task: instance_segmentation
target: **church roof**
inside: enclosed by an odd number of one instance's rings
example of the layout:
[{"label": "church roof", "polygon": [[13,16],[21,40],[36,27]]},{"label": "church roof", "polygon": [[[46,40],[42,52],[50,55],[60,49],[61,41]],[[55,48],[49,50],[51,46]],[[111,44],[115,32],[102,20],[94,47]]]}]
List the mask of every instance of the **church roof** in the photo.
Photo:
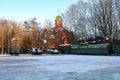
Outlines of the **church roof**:
[{"label": "church roof", "polygon": [[56,20],[59,19],[63,20],[62,19],[62,17],[58,15],[56,18]]}]

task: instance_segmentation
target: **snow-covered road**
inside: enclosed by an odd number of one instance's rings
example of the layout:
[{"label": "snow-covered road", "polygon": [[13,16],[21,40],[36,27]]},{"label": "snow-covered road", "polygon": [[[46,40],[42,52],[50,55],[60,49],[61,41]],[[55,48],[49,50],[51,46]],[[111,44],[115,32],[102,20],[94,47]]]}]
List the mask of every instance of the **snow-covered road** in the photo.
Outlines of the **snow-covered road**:
[{"label": "snow-covered road", "polygon": [[18,56],[1,56],[0,59],[0,80],[120,80],[120,56],[92,56],[74,55],[41,55],[39,56],[22,55]]}]

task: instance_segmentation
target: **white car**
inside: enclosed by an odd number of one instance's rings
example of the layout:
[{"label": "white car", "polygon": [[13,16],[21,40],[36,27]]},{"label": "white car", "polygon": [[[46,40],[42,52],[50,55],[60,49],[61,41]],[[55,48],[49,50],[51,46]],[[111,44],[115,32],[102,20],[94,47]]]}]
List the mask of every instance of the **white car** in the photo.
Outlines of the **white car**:
[{"label": "white car", "polygon": [[57,49],[53,48],[48,48],[47,51],[48,54],[58,54],[59,52]]},{"label": "white car", "polygon": [[42,54],[42,50],[41,50],[37,48],[32,48],[29,50],[29,54],[30,53],[34,55],[38,55]]},{"label": "white car", "polygon": [[60,52],[56,49],[55,48],[52,52],[52,54],[58,54]]}]

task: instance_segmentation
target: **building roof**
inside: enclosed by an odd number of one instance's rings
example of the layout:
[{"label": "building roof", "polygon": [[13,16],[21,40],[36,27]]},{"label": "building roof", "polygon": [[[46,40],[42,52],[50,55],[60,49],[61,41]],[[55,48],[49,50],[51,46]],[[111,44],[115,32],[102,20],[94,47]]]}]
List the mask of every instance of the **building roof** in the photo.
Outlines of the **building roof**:
[{"label": "building roof", "polygon": [[58,19],[62,20],[62,17],[58,15],[56,18],[56,21]]}]

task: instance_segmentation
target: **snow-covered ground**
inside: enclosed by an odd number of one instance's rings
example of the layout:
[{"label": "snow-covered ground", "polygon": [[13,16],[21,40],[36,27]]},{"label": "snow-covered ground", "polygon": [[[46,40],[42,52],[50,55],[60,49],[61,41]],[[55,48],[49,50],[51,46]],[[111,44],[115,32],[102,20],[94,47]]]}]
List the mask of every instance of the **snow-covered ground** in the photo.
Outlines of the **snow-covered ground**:
[{"label": "snow-covered ground", "polygon": [[120,56],[95,56],[71,55],[41,55],[37,56],[25,55],[22,55],[18,56],[0,56],[0,80],[120,80]]}]

